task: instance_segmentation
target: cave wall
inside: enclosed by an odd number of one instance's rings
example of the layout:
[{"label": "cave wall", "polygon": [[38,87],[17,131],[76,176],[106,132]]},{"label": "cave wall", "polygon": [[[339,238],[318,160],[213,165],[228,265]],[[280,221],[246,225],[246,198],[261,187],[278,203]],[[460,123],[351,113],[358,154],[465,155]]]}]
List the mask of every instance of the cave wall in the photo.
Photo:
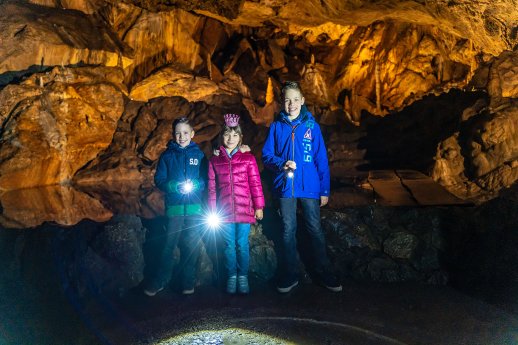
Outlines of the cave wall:
[{"label": "cave wall", "polygon": [[[518,42],[517,13],[512,1],[472,2],[470,6],[450,0],[428,4],[420,1],[398,2],[353,1],[301,2],[195,2],[83,0],[79,1],[32,0],[0,3],[0,88],[0,191],[74,181],[85,183],[122,180],[150,181],[158,155],[171,137],[170,126],[175,117],[186,115],[195,122],[196,139],[208,155],[216,139],[223,112],[241,112],[253,151],[258,155],[268,126],[279,109],[279,87],[284,80],[300,80],[310,109],[323,125],[328,145],[332,172],[336,178],[370,168],[392,168],[391,163],[424,171],[460,197],[485,200],[518,179],[516,130],[517,52],[513,48]],[[413,140],[393,140],[397,136]]]}]

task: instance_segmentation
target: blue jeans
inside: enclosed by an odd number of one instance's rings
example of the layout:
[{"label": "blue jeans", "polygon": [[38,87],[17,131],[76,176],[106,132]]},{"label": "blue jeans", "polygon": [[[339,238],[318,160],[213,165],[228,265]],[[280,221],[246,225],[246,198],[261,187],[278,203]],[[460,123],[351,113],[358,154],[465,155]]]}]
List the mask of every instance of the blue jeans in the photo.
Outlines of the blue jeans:
[{"label": "blue jeans", "polygon": [[163,238],[163,249],[159,258],[157,270],[151,282],[151,286],[156,288],[163,287],[169,282],[172,274],[174,263],[174,251],[180,240],[182,276],[182,284],[184,288],[193,288],[196,280],[196,266],[200,253],[200,232],[202,227],[198,216],[174,216],[167,219],[166,231]]},{"label": "blue jeans", "polygon": [[222,235],[225,244],[224,251],[226,272],[228,277],[236,275],[247,275],[249,268],[249,243],[250,223],[225,223],[220,231]]},{"label": "blue jeans", "polygon": [[305,227],[310,236],[314,262],[314,268],[318,273],[329,271],[331,265],[327,255],[325,238],[321,227],[320,212],[320,200],[308,198],[280,198],[280,213],[282,220],[282,242],[283,246],[282,257],[282,266],[284,273],[284,278],[292,281],[297,280],[298,274],[297,242],[296,238],[297,224],[297,205],[299,200],[303,211]]}]

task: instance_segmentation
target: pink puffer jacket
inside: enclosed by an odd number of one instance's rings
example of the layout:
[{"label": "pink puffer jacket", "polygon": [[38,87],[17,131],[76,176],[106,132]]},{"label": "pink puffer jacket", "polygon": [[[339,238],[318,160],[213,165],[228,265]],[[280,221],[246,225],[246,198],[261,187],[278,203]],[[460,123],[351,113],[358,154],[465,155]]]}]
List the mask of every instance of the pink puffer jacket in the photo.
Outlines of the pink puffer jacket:
[{"label": "pink puffer jacket", "polygon": [[214,156],[209,160],[208,179],[208,202],[210,209],[217,210],[223,214],[224,222],[239,223],[255,223],[255,210],[264,208],[265,203],[262,188],[259,171],[255,158],[250,152],[244,153],[238,151],[230,158],[225,148],[221,145],[219,156]]}]

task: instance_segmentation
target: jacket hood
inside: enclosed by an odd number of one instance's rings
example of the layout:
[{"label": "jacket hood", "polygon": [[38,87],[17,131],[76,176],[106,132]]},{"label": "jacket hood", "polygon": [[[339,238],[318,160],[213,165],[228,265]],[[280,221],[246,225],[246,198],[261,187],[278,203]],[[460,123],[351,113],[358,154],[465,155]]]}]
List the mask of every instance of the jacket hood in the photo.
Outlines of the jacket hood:
[{"label": "jacket hood", "polygon": [[[300,111],[299,117],[297,117],[296,121],[305,122],[309,120],[314,120],[313,116],[307,108],[305,104],[301,106],[301,113]],[[278,120],[283,121],[287,123],[291,123],[291,122],[288,118],[288,114],[285,110],[281,110],[278,116]]]}]

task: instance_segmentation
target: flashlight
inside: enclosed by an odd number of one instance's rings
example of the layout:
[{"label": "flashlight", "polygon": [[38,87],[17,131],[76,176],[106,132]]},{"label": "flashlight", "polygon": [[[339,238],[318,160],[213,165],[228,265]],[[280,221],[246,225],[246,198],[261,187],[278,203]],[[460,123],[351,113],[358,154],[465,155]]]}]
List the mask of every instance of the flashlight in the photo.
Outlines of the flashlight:
[{"label": "flashlight", "polygon": [[180,189],[182,194],[188,194],[192,192],[194,188],[194,186],[191,180],[187,180],[181,184],[181,189]]},{"label": "flashlight", "polygon": [[222,220],[219,214],[215,212],[211,212],[207,214],[205,218],[205,222],[208,226],[210,228],[213,230],[217,229],[220,227]]},{"label": "flashlight", "polygon": [[286,171],[286,177],[289,178],[293,178],[294,176],[294,170],[290,168],[289,167]]}]

